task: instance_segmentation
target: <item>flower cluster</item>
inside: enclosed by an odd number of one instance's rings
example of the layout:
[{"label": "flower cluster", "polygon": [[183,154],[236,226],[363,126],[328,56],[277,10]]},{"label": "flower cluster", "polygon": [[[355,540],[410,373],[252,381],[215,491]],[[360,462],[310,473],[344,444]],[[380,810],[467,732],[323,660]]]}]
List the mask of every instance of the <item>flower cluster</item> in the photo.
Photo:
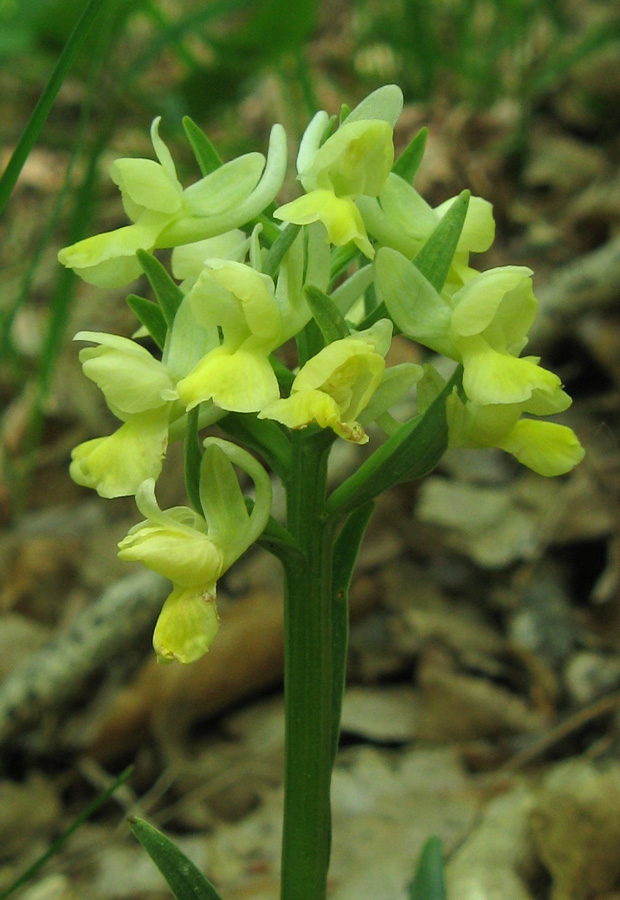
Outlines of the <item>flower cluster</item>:
[{"label": "flower cluster", "polygon": [[523,415],[546,416],[565,411],[571,403],[557,376],[539,365],[539,358],[520,355],[527,342],[527,332],[536,315],[536,302],[531,283],[532,271],[524,267],[506,266],[479,273],[468,267],[457,283],[447,283],[442,292],[437,292],[420,271],[398,251],[385,247],[378,252],[376,286],[394,321],[405,335],[461,364],[463,368],[463,395],[453,394],[447,405],[450,445],[456,447],[498,447],[516,456],[521,462],[540,474],[550,476],[566,473],[583,458],[584,452],[572,430],[563,425],[522,417]]},{"label": "flower cluster", "polygon": [[[296,169],[304,194],[268,213],[285,179],[287,154],[284,129],[274,125],[267,158],[253,152],[221,165],[195,151],[204,176],[186,189],[179,182],[171,154],[159,135],[159,118],[152,124],[151,137],[157,159],[119,159],[110,169],[131,224],[62,249],[59,260],[92,284],[119,288],[146,271],[158,303],[134,297],[142,326],[134,339],[84,330],[75,339],[92,344],[79,352],[85,374],[99,386],[110,409],[122,423],[114,434],[81,443],[72,453],[71,476],[104,497],[133,495],[144,518],[119,544],[122,559],[139,561],[172,580],[173,589],[161,613],[154,640],[159,659],[191,661],[207,650],[217,630],[215,582],[259,535],[270,518],[270,481],[261,463],[228,441],[208,437],[200,461],[188,475],[194,506],[161,511],[154,495],[169,440],[185,436],[189,446],[198,446],[197,431],[218,421],[226,431],[228,421],[251,433],[264,458],[295,429],[330,429],[333,435],[358,445],[369,441],[364,426],[373,421],[392,435],[401,427],[389,411],[417,381],[420,414],[445,386],[435,371],[411,364],[385,366],[394,323],[405,336],[462,365],[462,386],[446,397],[445,410],[451,446],[501,447],[544,476],[568,472],[584,453],[571,429],[533,418],[563,412],[571,402],[556,376],[522,353],[536,310],[530,270],[512,265],[480,273],[470,266],[470,254],[487,250],[495,237],[491,205],[473,196],[448,252],[442,247],[441,224],[455,214],[455,197],[433,209],[394,168],[393,129],[403,107],[401,90],[391,84],[374,92],[336,124],[324,111],[315,115],[301,140]],[[433,239],[448,259],[440,285],[416,261]],[[273,354],[295,336],[301,363],[296,374],[287,370]],[[249,513],[233,466],[248,472],[255,485],[255,502]],[[159,248],[172,248],[172,278],[150,254]],[[150,333],[159,349],[152,352],[139,340]]]}]

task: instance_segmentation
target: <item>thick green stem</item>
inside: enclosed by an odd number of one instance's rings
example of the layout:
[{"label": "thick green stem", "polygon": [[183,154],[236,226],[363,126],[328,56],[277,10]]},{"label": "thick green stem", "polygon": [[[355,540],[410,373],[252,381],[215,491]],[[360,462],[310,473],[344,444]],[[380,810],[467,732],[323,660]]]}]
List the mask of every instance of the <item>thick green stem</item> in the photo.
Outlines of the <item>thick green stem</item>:
[{"label": "thick green stem", "polygon": [[326,433],[293,433],[293,463],[288,489],[288,529],[305,555],[300,561],[286,564],[285,619],[285,649],[286,747],[284,819],[282,857],[282,900],[321,900],[325,897],[330,848],[330,788],[333,753],[332,567],[333,535],[325,517],[327,461],[331,439]]}]

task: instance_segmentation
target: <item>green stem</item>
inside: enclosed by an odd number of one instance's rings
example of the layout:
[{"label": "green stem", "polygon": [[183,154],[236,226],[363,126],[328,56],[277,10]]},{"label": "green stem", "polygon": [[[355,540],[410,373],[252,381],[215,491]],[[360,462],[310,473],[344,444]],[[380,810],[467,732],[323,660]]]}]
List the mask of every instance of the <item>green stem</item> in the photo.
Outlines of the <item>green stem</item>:
[{"label": "green stem", "polygon": [[285,617],[285,674],[286,742],[284,818],[282,856],[282,900],[321,900],[325,897],[331,838],[330,787],[333,758],[333,733],[332,586],[333,534],[326,517],[326,495],[327,461],[332,438],[324,432],[293,432],[293,457],[291,477],[287,484],[288,500],[287,526],[291,535],[304,552],[303,560],[286,564]]}]

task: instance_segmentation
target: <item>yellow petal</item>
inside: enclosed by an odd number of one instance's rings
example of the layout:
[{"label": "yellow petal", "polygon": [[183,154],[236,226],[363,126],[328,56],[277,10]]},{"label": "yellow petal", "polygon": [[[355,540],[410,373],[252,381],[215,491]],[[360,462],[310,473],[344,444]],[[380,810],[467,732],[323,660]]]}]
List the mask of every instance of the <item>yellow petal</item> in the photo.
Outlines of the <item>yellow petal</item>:
[{"label": "yellow petal", "polygon": [[461,350],[464,368],[463,385],[467,397],[475,403],[482,405],[524,403],[539,393],[558,400],[557,410],[568,407],[570,401],[565,402],[560,379],[553,373],[541,367],[529,358],[519,358],[493,350],[481,337],[471,337],[455,341],[457,348]]},{"label": "yellow petal", "polygon": [[77,446],[73,451],[69,474],[77,484],[95,489],[100,496],[106,498],[135,495],[142,482],[149,478],[157,478],[160,472],[168,440],[169,404],[164,407],[132,416],[112,435],[91,440]]},{"label": "yellow petal", "polygon": [[116,160],[109,169],[112,179],[137,207],[151,210],[172,215],[180,209],[182,188],[177,180],[172,181],[160,164],[152,160],[124,158]]},{"label": "yellow petal", "polygon": [[274,217],[297,224],[304,225],[319,221],[323,223],[327,231],[330,243],[336,246],[343,246],[352,240],[368,258],[373,258],[374,250],[368,238],[362,216],[352,199],[337,197],[331,190],[317,189],[277,209],[274,213]]},{"label": "yellow petal", "polygon": [[219,621],[215,599],[215,585],[185,589],[175,587],[165,602],[155,627],[153,638],[153,645],[160,663],[169,663],[175,661],[188,664],[199,659],[210,649],[219,628]]},{"label": "yellow petal", "polygon": [[112,410],[120,413],[119,418],[124,419],[129,415],[160,407],[166,402],[163,398],[175,388],[166,367],[143,347],[134,341],[116,335],[85,331],[78,333],[74,339],[92,341],[100,346],[81,349],[79,357],[85,375],[98,385]]},{"label": "yellow petal", "polygon": [[258,418],[267,418],[276,420],[290,428],[297,429],[303,428],[314,422],[322,428],[329,427],[339,436],[348,441],[361,444],[368,443],[368,438],[359,422],[353,421],[342,422],[339,407],[333,397],[323,391],[317,390],[305,390],[293,394],[288,398],[276,401],[261,411]]},{"label": "yellow petal", "polygon": [[394,160],[394,152],[392,138],[392,128],[387,121],[363,119],[358,121],[345,122],[318,150],[309,168],[298,175],[305,189],[326,188],[332,191],[339,197],[353,197],[362,195],[377,196],[389,174]]},{"label": "yellow petal", "polygon": [[562,425],[529,419],[521,419],[507,436],[496,445],[515,456],[520,462],[539,474],[548,477],[558,476],[568,472],[584,458],[585,451],[572,429]]},{"label": "yellow petal", "polygon": [[139,276],[143,272],[135,256],[137,249],[152,249],[157,235],[167,217],[156,216],[149,218],[147,222],[130,225],[108,232],[87,238],[61,250],[58,255],[59,261],[65,266],[72,269],[84,280],[97,286],[112,288],[122,287]]},{"label": "yellow petal", "polygon": [[152,523],[148,520],[132,528],[128,534],[119,544],[119,558],[125,561],[134,561],[141,562],[148,568],[184,587],[189,587],[199,582],[214,581],[222,574],[224,563],[222,551],[205,533],[176,522],[170,514],[164,512],[165,524]]},{"label": "yellow petal", "polygon": [[177,387],[179,397],[188,410],[206,400],[212,399],[215,405],[223,409],[240,412],[256,412],[277,398],[279,394],[278,383],[265,351],[239,349],[231,353],[225,346],[220,346],[208,353],[185,378],[178,382]]}]

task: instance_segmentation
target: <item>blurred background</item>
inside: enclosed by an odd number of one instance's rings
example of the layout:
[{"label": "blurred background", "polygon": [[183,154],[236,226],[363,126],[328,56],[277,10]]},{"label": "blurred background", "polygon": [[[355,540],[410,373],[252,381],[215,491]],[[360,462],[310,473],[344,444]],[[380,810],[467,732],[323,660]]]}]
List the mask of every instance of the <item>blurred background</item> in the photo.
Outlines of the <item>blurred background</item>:
[{"label": "blurred background", "polygon": [[[104,501],[69,481],[71,447],[116,427],[95,386],[82,377],[72,336],[81,328],[130,335],[136,324],[122,293],[84,285],[55,261],[59,247],[126,223],[108,165],[119,156],[152,156],[148,126],[157,114],[184,184],[199,176],[180,121],[189,114],[226,158],[266,148],[271,124],[279,120],[289,134],[290,174],[281,198],[293,198],[296,144],[316,109],[337,113],[388,81],[402,87],[406,104],[395,134],[397,153],[423,125],[429,128],[427,150],[414,185],[433,206],[466,188],[494,203],[498,238],[476,266],[531,265],[541,312],[527,349],[560,375],[575,402],[562,420],[575,428],[587,450],[586,461],[568,477],[545,482],[495,452],[449,454],[433,476],[384,497],[366,542],[352,596],[353,621],[341,764],[335,773],[333,898],[402,897],[421,842],[433,831],[444,839],[455,897],[465,897],[462,872],[481,871],[478,896],[490,898],[491,870],[504,872],[507,899],[618,897],[620,821],[617,711],[620,707],[620,483],[618,386],[620,382],[620,11],[615,0],[201,0],[107,0],[79,52],[0,220],[0,759],[0,894],[129,762],[136,763],[132,777],[21,892],[28,898],[166,898],[157,874],[119,824],[134,809],[174,835],[228,897],[276,895],[282,737],[280,588],[277,567],[260,551],[242,559],[222,583],[222,633],[205,663],[184,670],[154,667],[149,634],[165,589],[116,560],[116,544],[137,517],[132,499]],[[85,0],[0,0],[0,170],[4,168],[83,9]],[[184,502],[180,458],[173,446],[161,484],[161,506]],[[395,341],[393,361],[422,360],[421,352]],[[357,457],[344,448],[339,472],[355,467]],[[514,851],[500,858],[493,833]],[[558,849],[570,846],[570,865]]]}]

